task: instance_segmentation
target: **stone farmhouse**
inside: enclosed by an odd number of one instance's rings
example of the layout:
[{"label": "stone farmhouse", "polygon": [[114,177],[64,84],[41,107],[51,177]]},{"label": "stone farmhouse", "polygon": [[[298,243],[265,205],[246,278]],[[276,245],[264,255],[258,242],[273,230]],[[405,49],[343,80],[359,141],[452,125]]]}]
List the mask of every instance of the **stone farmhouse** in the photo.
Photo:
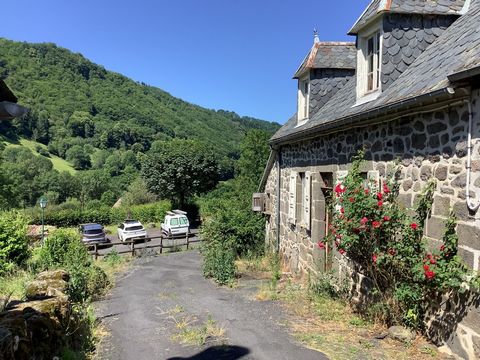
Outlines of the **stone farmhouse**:
[{"label": "stone farmhouse", "polygon": [[[437,184],[432,212],[426,224],[425,235],[434,246],[443,235],[444,223],[450,211],[454,211],[458,219],[459,252],[471,269],[480,270],[480,123],[480,0],[373,0],[348,33],[356,37],[356,42],[321,42],[316,34],[313,46],[294,75],[298,83],[297,113],[270,139],[271,153],[258,193],[253,198],[254,210],[266,213],[266,241],[279,250],[286,269],[297,275],[313,274],[328,270],[327,251],[333,253],[333,270],[346,273],[344,257],[332,249],[321,249],[315,244],[327,234],[330,214],[328,206],[335,183],[347,175],[352,156],[361,148],[365,148],[366,162],[363,170],[365,177],[382,181],[388,168],[398,159],[401,167],[399,200],[408,208],[412,207],[417,196],[429,179],[436,178]],[[474,306],[464,310],[453,328],[434,340],[445,343],[460,357],[474,359],[480,359],[480,309]]]}]

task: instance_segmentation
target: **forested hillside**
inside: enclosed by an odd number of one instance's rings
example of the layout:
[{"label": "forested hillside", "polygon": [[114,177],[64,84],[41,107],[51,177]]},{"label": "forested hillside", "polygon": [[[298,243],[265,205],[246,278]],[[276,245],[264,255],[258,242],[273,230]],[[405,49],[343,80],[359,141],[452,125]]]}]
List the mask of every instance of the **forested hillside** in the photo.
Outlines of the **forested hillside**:
[{"label": "forested hillside", "polygon": [[[50,203],[70,207],[87,206],[98,207],[99,203],[110,206],[120,197],[139,198],[136,202],[144,202],[152,197],[139,177],[146,158],[153,157],[165,147],[173,139],[177,147],[194,147],[202,150],[202,156],[210,158],[217,170],[211,184],[233,177],[235,162],[239,155],[240,143],[249,130],[258,129],[271,135],[280,125],[246,117],[241,117],[232,112],[210,110],[185,102],[157,88],[136,82],[93,63],[83,57],[53,44],[34,44],[15,42],[0,38],[0,75],[18,98],[19,103],[29,108],[29,113],[21,119],[0,122],[0,209],[34,206],[41,195],[46,195]],[[156,192],[153,197],[163,199],[165,194]],[[195,181],[199,181],[198,176],[187,173]]]},{"label": "forested hillside", "polygon": [[153,141],[180,138],[198,139],[211,145],[221,154],[236,157],[238,148],[246,130],[254,127],[272,132],[278,128],[278,124],[266,122],[247,117],[240,117],[233,112],[209,110],[186,102],[174,97],[162,90],[145,84],[136,82],[122,75],[107,70],[103,67],[89,61],[80,54],[76,54],[50,43],[40,44],[23,43],[0,39],[0,75],[19,98],[19,102],[32,110],[25,119],[14,122],[20,135],[49,145],[49,151],[64,158],[67,150],[74,145],[90,145],[96,148],[105,149],[111,148],[144,151],[149,149]]}]

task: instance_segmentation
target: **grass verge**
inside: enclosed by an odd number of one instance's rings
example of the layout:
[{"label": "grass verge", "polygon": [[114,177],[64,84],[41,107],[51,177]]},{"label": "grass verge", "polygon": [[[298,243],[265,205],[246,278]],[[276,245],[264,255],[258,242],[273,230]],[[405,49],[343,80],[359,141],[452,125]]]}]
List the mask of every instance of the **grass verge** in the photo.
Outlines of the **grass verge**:
[{"label": "grass verge", "polygon": [[353,311],[350,305],[334,292],[332,287],[321,281],[314,286],[301,285],[292,279],[281,278],[278,259],[266,258],[253,261],[243,260],[239,262],[240,274],[255,278],[263,278],[270,273],[270,281],[262,283],[255,298],[260,301],[273,300],[278,301],[285,310],[287,317],[285,324],[293,336],[306,347],[323,352],[332,360],[350,360],[363,359],[367,360],[396,359],[400,360],[415,359],[421,360],[438,359],[443,359],[444,355],[435,350],[423,337],[417,336],[416,340],[408,344],[401,343],[389,338],[380,339],[387,333],[387,328],[382,324],[371,321]]}]

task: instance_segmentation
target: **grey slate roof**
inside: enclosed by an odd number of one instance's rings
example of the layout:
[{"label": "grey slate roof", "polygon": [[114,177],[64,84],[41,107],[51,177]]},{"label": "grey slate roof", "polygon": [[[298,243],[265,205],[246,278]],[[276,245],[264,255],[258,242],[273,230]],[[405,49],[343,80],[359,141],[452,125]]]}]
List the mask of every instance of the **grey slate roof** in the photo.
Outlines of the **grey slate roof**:
[{"label": "grey slate roof", "polygon": [[380,110],[392,105],[415,99],[419,96],[433,93],[445,89],[451,85],[447,77],[453,73],[480,66],[480,33],[478,29],[480,22],[480,0],[473,0],[469,11],[455,22],[402,73],[394,83],[388,88],[375,100],[355,107],[356,97],[356,80],[355,76],[341,89],[329,101],[318,113],[303,126],[297,127],[293,117],[272,137],[271,142],[277,142],[287,136],[311,133],[314,129],[320,129],[326,124],[364,115],[371,110]]},{"label": "grey slate roof", "polygon": [[313,46],[309,53],[307,55],[299,68],[294,75],[294,78],[297,78],[303,74],[306,70],[311,69],[331,68],[340,69],[356,69],[356,52],[355,43],[351,42],[316,42]]},{"label": "grey slate roof", "polygon": [[383,12],[400,13],[423,14],[454,15],[461,15],[466,1],[469,0],[372,0],[364,12],[353,26],[349,32],[349,34],[357,34],[360,29],[371,21],[376,18],[377,15]]}]

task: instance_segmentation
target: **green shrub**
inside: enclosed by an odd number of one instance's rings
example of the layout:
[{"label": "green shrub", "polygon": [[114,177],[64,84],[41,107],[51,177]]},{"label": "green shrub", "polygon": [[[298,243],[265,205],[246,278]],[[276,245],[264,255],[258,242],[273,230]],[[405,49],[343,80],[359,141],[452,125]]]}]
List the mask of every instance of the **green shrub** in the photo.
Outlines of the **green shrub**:
[{"label": "green shrub", "polygon": [[203,267],[204,276],[213,278],[218,284],[223,285],[231,283],[235,279],[236,269],[235,262],[236,258],[234,242],[234,237],[224,237],[225,232],[223,230],[224,225],[217,219],[208,219],[202,227],[202,237],[207,240],[202,244],[201,251],[204,258]]},{"label": "green shrub", "polygon": [[[161,201],[151,204],[139,205],[128,208],[124,207],[118,208],[111,208],[101,204],[98,200],[91,203],[82,210],[79,205],[75,209],[70,208],[54,207],[47,208],[44,220],[45,224],[61,227],[75,227],[83,223],[92,223],[109,224],[122,222],[130,213],[132,217],[144,223],[162,221],[167,211],[171,209],[170,201]],[[34,208],[33,211],[31,223],[36,224],[41,223],[41,212]]]},{"label": "green shrub", "polygon": [[48,236],[45,240],[43,245],[40,249],[39,256],[39,262],[43,268],[54,268],[66,264],[67,260],[67,255],[69,251],[71,242],[80,237],[76,231],[69,229],[58,229]]},{"label": "green shrub", "polygon": [[110,285],[110,281],[107,275],[103,269],[95,265],[93,265],[90,269],[88,276],[87,283],[87,291],[88,295],[94,299],[98,299],[99,297],[103,295]]},{"label": "green shrub", "polygon": [[27,219],[20,212],[14,211],[0,213],[0,275],[11,270],[18,265],[23,265],[29,256],[28,242],[26,237],[27,231]]},{"label": "green shrub", "polygon": [[70,298],[75,302],[83,302],[88,299],[102,294],[104,289],[108,287],[109,283],[108,277],[102,269],[94,265],[85,245],[81,241],[79,234],[75,230],[67,229],[59,229],[50,235],[45,241],[39,252],[38,267],[41,270],[60,268],[64,269],[69,272],[70,276],[67,292]]}]

